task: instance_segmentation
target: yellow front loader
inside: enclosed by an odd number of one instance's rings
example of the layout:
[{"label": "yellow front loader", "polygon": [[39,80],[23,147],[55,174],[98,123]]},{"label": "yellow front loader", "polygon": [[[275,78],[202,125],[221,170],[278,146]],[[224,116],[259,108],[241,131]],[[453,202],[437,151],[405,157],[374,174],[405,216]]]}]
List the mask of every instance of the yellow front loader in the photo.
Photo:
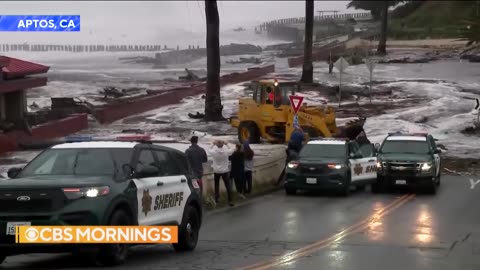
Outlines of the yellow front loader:
[{"label": "yellow front loader", "polygon": [[[251,143],[259,143],[261,139],[273,143],[284,143],[288,141],[294,129],[293,124],[295,114],[291,106],[289,96],[295,94],[298,84],[292,81],[281,81],[273,80],[261,80],[252,82],[253,90],[252,98],[239,99],[238,115],[230,119],[230,124],[234,127],[238,129],[238,137],[240,142],[248,141]],[[299,124],[308,137],[339,137],[353,139],[363,130],[365,118],[360,118],[357,120],[347,123],[345,127],[337,127],[336,122],[336,117],[334,109],[329,106],[309,106],[304,102],[297,114],[298,116]]]}]

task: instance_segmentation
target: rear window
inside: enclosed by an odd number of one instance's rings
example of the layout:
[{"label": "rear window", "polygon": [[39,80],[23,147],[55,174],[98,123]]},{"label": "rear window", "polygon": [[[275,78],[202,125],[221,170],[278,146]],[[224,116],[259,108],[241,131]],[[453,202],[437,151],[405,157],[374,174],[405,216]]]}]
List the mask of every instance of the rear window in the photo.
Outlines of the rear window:
[{"label": "rear window", "polygon": [[125,149],[121,148],[115,149],[87,148],[79,148],[77,149],[50,149],[43,152],[28,164],[20,173],[18,177],[23,177],[47,175],[64,175],[107,176],[113,176],[115,172],[121,173],[121,168],[123,164],[129,163],[134,149]]},{"label": "rear window", "polygon": [[346,158],[346,144],[339,145],[321,144],[305,144],[299,154],[299,157],[304,158]]},{"label": "rear window", "polygon": [[398,140],[386,140],[380,150],[381,153],[394,153],[417,154],[427,154],[429,151],[429,146],[427,142],[425,141],[418,141]]}]

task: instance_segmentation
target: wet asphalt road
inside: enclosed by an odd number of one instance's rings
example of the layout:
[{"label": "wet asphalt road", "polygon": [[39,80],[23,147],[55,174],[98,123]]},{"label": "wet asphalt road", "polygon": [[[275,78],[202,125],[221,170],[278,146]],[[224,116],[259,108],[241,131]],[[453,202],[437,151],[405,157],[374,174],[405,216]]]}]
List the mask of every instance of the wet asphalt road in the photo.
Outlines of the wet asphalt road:
[{"label": "wet asphalt road", "polygon": [[[223,209],[207,214],[201,233],[201,239],[196,250],[188,254],[177,254],[168,246],[139,246],[132,249],[128,263],[114,269],[298,269],[356,269],[426,269],[445,270],[458,269],[467,270],[480,268],[480,184],[472,189],[470,180],[465,177],[444,175],[437,195],[412,194],[405,190],[387,194],[373,195],[368,190],[354,193],[348,198],[320,195],[308,195],[286,196],[282,191],[250,200],[232,209]],[[90,269],[84,262],[69,255],[47,255],[40,254],[8,257],[0,269]]]}]

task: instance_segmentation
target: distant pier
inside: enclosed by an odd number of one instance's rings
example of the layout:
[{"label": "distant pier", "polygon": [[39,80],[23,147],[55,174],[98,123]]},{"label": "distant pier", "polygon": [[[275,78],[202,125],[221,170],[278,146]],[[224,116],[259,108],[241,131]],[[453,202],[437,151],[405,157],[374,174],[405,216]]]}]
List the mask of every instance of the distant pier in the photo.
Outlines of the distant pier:
[{"label": "distant pier", "polygon": [[[20,51],[43,52],[55,51],[66,52],[74,52],[78,53],[85,52],[158,52],[168,50],[180,50],[181,48],[178,44],[175,49],[173,48],[169,48],[165,45],[112,45],[92,44],[88,45],[72,44],[67,45],[49,44],[0,44],[0,51],[3,52]],[[186,46],[192,49],[199,48],[199,46],[191,45]]]},{"label": "distant pier", "polygon": [[[305,23],[305,17],[299,17],[295,18],[288,18],[269,21],[255,27],[255,32],[259,34],[266,33],[269,37],[294,41],[302,41]],[[371,12],[364,12],[362,13],[355,13],[341,14],[335,13],[332,15],[323,15],[323,13],[314,17],[314,30],[322,28],[330,23],[341,24],[349,20],[362,21],[367,21],[372,19]],[[337,30],[333,29],[333,33]]]}]

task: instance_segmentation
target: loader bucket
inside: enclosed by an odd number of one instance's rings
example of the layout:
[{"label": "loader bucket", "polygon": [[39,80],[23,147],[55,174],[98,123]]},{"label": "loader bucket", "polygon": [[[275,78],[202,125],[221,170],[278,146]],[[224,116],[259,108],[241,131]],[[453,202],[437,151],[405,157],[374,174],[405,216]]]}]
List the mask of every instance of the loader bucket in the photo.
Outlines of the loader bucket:
[{"label": "loader bucket", "polygon": [[363,131],[364,131],[363,127],[365,123],[366,119],[365,117],[361,117],[361,118],[350,121],[345,124],[345,126],[339,127],[338,126],[339,132],[337,136],[334,137],[347,138],[353,140]]}]

